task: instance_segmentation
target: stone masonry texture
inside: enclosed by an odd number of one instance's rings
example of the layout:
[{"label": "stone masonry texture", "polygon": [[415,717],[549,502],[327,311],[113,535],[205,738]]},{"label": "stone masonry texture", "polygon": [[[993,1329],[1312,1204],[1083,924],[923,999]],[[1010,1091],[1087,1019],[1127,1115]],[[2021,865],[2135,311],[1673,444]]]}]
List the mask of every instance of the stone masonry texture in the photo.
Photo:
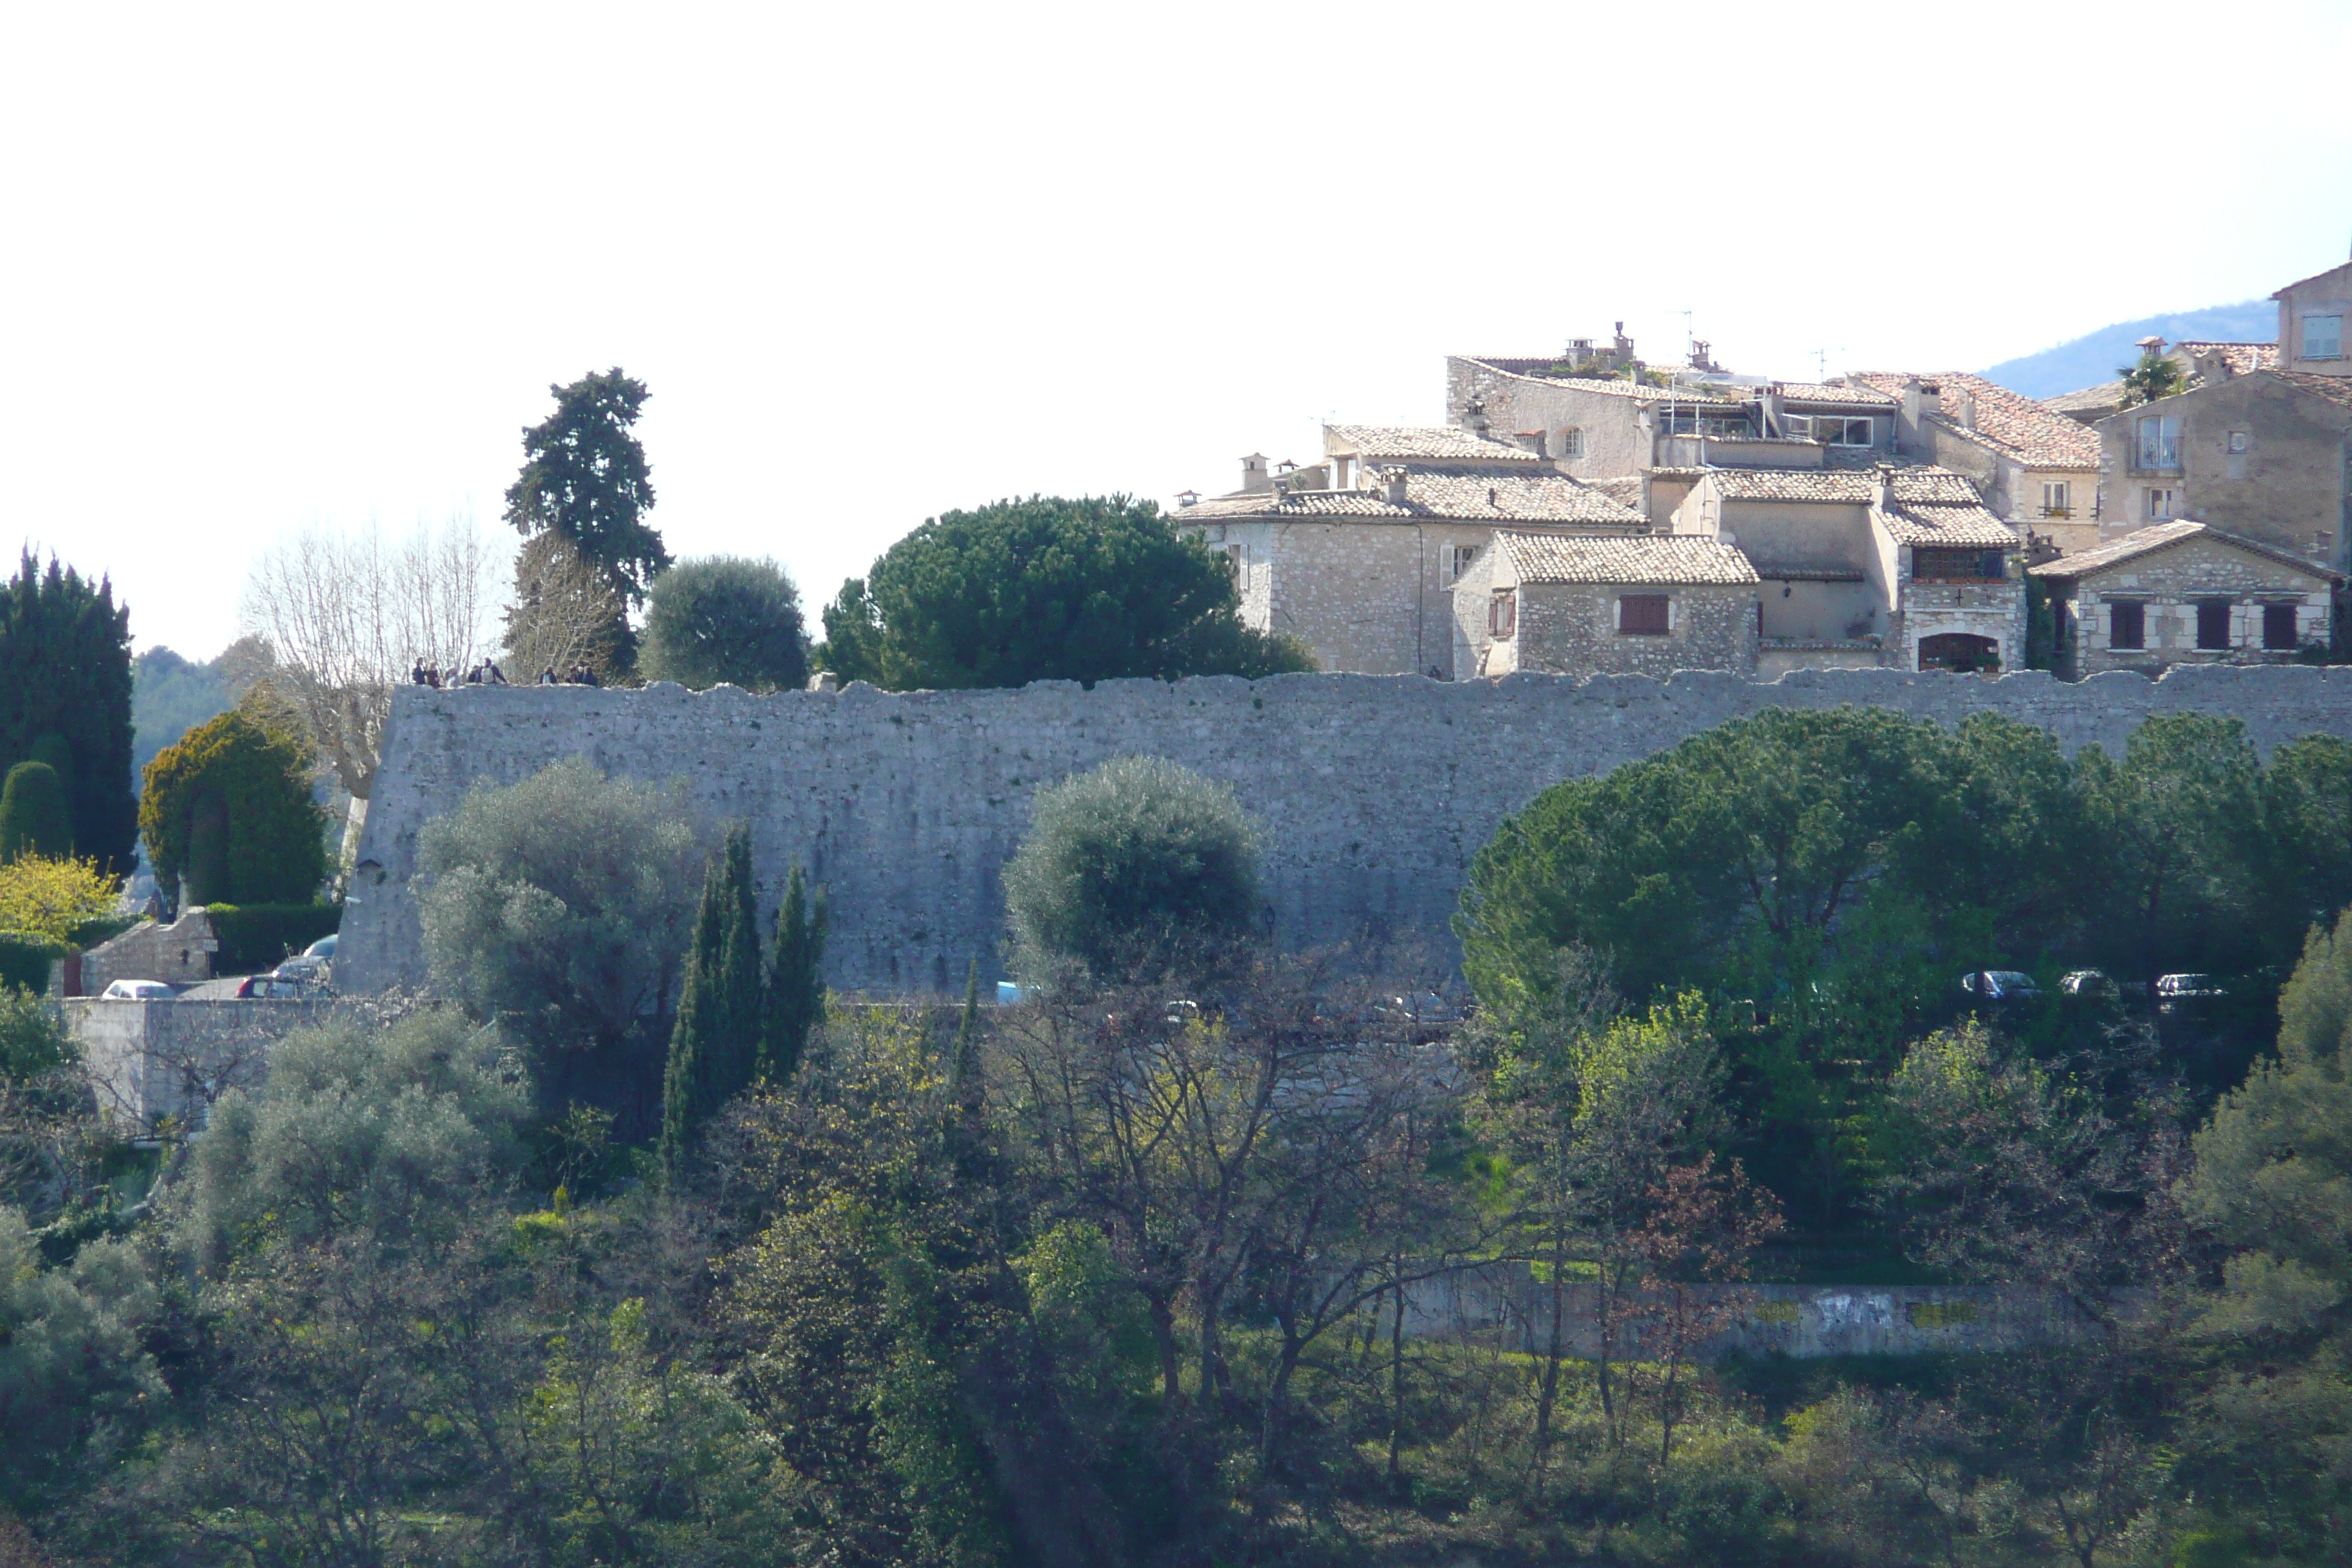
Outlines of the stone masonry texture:
[{"label": "stone masonry texture", "polygon": [[425,981],[415,894],[418,830],[478,784],[508,784],[566,756],[582,755],[608,773],[655,780],[680,778],[712,831],[739,817],[751,825],[756,872],[770,910],[794,860],[829,889],[833,921],[826,979],[839,989],[945,994],[959,989],[970,961],[1000,973],[1000,869],[1019,845],[1034,790],[1121,754],[1159,754],[1231,784],[1259,826],[1273,924],[1283,942],[1309,945],[1365,934],[1451,947],[1450,922],[1468,863],[1502,821],[1548,785],[1656,752],[1707,728],[1773,706],[1879,705],[1948,725],[1986,710],[2051,729],[2068,750],[2094,742],[2116,752],[2146,716],[2190,711],[2240,718],[2263,751],[2315,731],[2352,739],[2352,668],[2192,667],[2151,681],[2137,673],[2105,673],[2072,685],[2034,671],[1993,678],[1881,670],[1796,671],[1769,684],[1719,672],[1572,679],[1523,673],[1487,682],[1342,675],[1034,685],[1017,689],[887,694],[856,682],[839,693],[747,694],[734,689],[402,688],[396,696],[341,933],[337,979],[350,992]]}]

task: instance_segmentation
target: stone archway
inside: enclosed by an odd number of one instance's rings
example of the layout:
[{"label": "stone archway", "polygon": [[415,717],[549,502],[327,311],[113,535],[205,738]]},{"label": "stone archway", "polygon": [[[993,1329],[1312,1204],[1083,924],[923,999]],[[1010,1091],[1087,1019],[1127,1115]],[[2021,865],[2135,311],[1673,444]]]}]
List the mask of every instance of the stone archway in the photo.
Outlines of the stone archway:
[{"label": "stone archway", "polygon": [[1993,672],[2000,669],[2000,644],[1990,637],[1958,632],[1933,635],[1921,638],[1917,649],[1917,667],[1921,671],[1937,669],[1962,672]]}]

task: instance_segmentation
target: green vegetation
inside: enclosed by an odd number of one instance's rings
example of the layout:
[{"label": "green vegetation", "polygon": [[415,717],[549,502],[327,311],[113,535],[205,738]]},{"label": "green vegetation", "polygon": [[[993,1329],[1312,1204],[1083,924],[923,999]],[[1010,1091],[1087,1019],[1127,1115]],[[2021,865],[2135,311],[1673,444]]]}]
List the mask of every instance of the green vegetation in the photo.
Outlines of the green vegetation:
[{"label": "green vegetation", "polygon": [[1296,642],[1253,630],[1241,622],[1234,583],[1224,565],[1198,540],[1179,534],[1153,503],[1116,497],[1076,500],[1038,497],[943,514],[893,544],[865,579],[851,579],[823,616],[826,637],[817,659],[845,680],[863,679],[890,689],[1019,686],[1041,679],[1174,679],[1185,675],[1231,674],[1253,677],[1315,668]]},{"label": "green vegetation", "polygon": [[1165,963],[1202,943],[1247,935],[1259,918],[1255,837],[1231,789],[1160,758],[1127,756],[1036,793],[1030,833],[1003,875],[1014,948],[1024,967],[1041,972],[1070,959],[1101,973],[1117,973],[1138,963]]},{"label": "green vegetation", "polygon": [[206,906],[206,917],[220,945],[212,961],[215,974],[235,974],[267,971],[339,929],[342,911],[341,905],[307,903],[238,905],[216,903]]},{"label": "green vegetation", "polygon": [[2147,350],[2132,364],[2116,367],[2116,373],[2124,384],[2123,406],[2128,407],[2177,395],[2186,387],[2188,374],[2177,362],[2153,350]]},{"label": "green vegetation", "polygon": [[174,902],[191,906],[217,900],[239,904],[308,902],[327,876],[322,816],[312,795],[313,757],[299,729],[277,722],[268,709],[248,707],[218,715],[160,753],[147,770],[139,806],[140,824],[158,882]]},{"label": "green vegetation", "polygon": [[697,690],[725,682],[756,691],[801,689],[808,679],[807,645],[797,592],[788,576],[772,561],[720,556],[683,562],[655,577],[648,597],[637,672],[647,680],[674,680]]},{"label": "green vegetation", "polygon": [[733,827],[708,869],[684,976],[665,1073],[660,1153],[664,1169],[675,1176],[690,1153],[705,1121],[753,1080],[761,1056],[764,997],[748,827]]},{"label": "green vegetation", "polygon": [[505,519],[527,538],[546,531],[561,535],[594,568],[612,592],[631,605],[643,604],[652,580],[671,563],[659,532],[644,519],[655,501],[645,452],[633,429],[648,395],[646,386],[616,368],[550,388],[558,405],[547,420],[523,433],[526,465],[506,493]]},{"label": "green vegetation", "polygon": [[133,776],[140,775],[155,755],[198,725],[235,707],[243,689],[273,662],[267,647],[255,638],[242,638],[211,661],[192,661],[165,647],[152,647],[141,652],[133,662]]},{"label": "green vegetation", "polygon": [[0,585],[0,774],[28,760],[45,763],[56,773],[70,815],[68,836],[77,853],[96,858],[109,869],[127,874],[133,856],[139,821],[131,787],[131,672],[127,608],[114,604],[109,582],[90,583],[53,561],[43,571],[27,551],[15,577]]},{"label": "green vegetation", "polygon": [[28,856],[55,859],[72,858],[71,823],[64,786],[55,769],[48,763],[27,760],[9,769],[0,791],[0,864]]}]

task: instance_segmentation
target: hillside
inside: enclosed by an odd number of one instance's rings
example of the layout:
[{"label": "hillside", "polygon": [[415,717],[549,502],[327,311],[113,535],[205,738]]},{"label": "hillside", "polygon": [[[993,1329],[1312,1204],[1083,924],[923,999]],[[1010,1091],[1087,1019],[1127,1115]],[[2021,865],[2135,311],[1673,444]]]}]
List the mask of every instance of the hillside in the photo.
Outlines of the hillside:
[{"label": "hillside", "polygon": [[2031,397],[2049,397],[2116,379],[2118,367],[2131,362],[2137,341],[2154,333],[2174,342],[2185,340],[2271,342],[2276,335],[2277,306],[2265,299],[2158,316],[2110,325],[2050,348],[1995,364],[1982,373],[1989,378]]}]

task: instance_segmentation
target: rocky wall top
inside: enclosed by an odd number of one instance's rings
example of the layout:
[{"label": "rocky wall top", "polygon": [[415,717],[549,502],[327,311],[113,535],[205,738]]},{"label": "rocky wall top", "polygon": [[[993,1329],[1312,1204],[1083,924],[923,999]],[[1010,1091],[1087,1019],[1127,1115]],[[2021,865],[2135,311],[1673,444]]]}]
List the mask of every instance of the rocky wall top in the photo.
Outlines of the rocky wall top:
[{"label": "rocky wall top", "polygon": [[826,977],[836,988],[953,993],[975,957],[986,975],[1001,973],[999,870],[1019,844],[1034,789],[1124,753],[1159,754],[1231,784],[1261,828],[1266,888],[1277,932],[1289,942],[1322,942],[1368,932],[1453,947],[1448,924],[1468,862],[1503,819],[1549,784],[1658,752],[1713,725],[1772,706],[1879,705],[1948,725],[1986,710],[2051,729],[2068,751],[2093,742],[2115,752],[2148,715],[2190,710],[2240,718],[2263,751],[2313,731],[2352,738],[2352,668],[2177,668],[2159,682],[2125,672],[2064,684],[2041,672],[1986,677],[1873,670],[1798,672],[1768,683],[1713,672],[1574,679],[1521,674],[1489,682],[1344,675],[1033,685],[1016,689],[888,694],[869,687],[757,697],[734,689],[404,688],[396,695],[340,942],[338,978],[351,991],[424,981],[414,882],[418,829],[478,783],[509,784],[562,757],[582,755],[606,772],[653,780],[680,778],[712,826],[740,817],[751,826],[756,871],[771,910],[795,859],[830,890],[832,921]]}]

